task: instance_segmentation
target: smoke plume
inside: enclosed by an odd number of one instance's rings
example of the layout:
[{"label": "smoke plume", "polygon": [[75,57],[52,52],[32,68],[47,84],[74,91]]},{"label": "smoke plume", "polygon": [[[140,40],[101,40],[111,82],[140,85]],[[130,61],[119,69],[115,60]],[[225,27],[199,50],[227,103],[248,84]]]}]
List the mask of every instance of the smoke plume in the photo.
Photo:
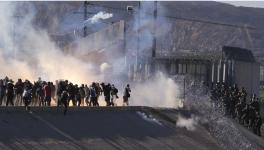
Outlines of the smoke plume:
[{"label": "smoke plume", "polygon": [[[45,29],[37,28],[32,24],[36,9],[28,3],[28,10],[20,16],[16,14],[17,7],[16,2],[0,2],[0,35],[1,33],[0,42],[0,78],[7,76],[15,80],[19,78],[26,79],[33,81],[40,77],[44,80],[54,81],[60,79],[67,79],[73,83],[82,84],[80,83],[89,84],[94,81],[99,82],[103,81],[106,77],[104,74],[107,70],[111,69],[115,72],[120,72],[126,74],[124,62],[123,63],[124,58],[116,59],[112,59],[112,62],[102,63],[101,66],[95,66],[93,62],[88,62],[82,59],[73,51],[73,53],[69,53],[59,48],[55,42],[50,38],[49,34]],[[182,105],[181,101],[177,98],[178,92],[178,87],[173,80],[163,74],[159,73],[151,80],[136,84],[132,84],[131,105],[141,105],[159,107],[178,107]],[[111,38],[106,35],[103,41],[97,41],[97,45],[95,47],[93,42],[86,41],[83,38],[80,43],[76,42],[78,48],[77,53],[81,54],[85,54],[85,51],[93,52],[99,43],[112,43]],[[141,42],[141,49],[151,48],[152,44],[152,37],[151,30],[146,30],[140,40]],[[100,12],[89,19],[92,23],[102,19],[112,18],[113,14],[102,12]],[[141,25],[133,27],[136,31],[142,29],[148,24],[153,22],[153,19],[145,20],[148,15],[141,17]],[[122,98],[124,86],[126,83],[119,85],[119,100],[117,101],[118,105],[122,105]],[[110,51],[102,50],[107,52],[107,58],[114,54]],[[118,76],[116,83],[124,82]],[[148,7],[143,5],[141,12]]]},{"label": "smoke plume", "polygon": [[132,89],[132,93],[131,104],[134,105],[139,105],[157,107],[173,107],[175,108],[182,107],[182,101],[178,98],[179,92],[179,88],[175,82],[170,78],[163,74],[164,73],[158,72],[155,77],[152,79],[140,84],[136,84]]},{"label": "smoke plume", "polygon": [[45,80],[49,80],[53,81],[57,79],[67,79],[75,83],[86,83],[101,80],[101,76],[94,72],[94,66],[79,59],[72,56],[72,55],[65,53],[59,48],[56,45],[50,38],[47,32],[43,29],[37,29],[33,26],[32,21],[34,14],[34,8],[30,8],[28,13],[23,14],[23,16],[16,16],[15,12],[16,8],[15,2],[1,2],[0,5],[1,12],[0,17],[0,26],[1,30],[0,45],[1,53],[0,51],[1,62],[0,60],[1,65],[0,68],[1,72],[0,75],[1,77],[8,76],[14,79],[20,78],[34,80],[41,76]]},{"label": "smoke plume", "polygon": [[192,131],[196,129],[196,127],[195,127],[198,123],[199,118],[195,116],[191,116],[191,118],[186,118],[182,116],[179,116],[177,122],[176,121],[176,126],[181,127],[183,127],[187,129],[188,130]]},{"label": "smoke plume", "polygon": [[88,22],[89,22],[93,24],[99,22],[97,21],[108,19],[114,16],[112,15],[114,14],[103,12],[105,11],[101,11],[99,12],[87,20],[85,21]]}]

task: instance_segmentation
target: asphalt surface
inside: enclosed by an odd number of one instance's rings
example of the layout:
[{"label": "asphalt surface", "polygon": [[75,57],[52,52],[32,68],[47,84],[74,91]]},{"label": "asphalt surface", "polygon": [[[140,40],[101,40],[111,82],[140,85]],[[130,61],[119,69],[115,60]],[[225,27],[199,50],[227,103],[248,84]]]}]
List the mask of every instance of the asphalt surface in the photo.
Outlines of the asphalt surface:
[{"label": "asphalt surface", "polygon": [[183,127],[176,127],[175,115],[182,113],[171,109],[155,109],[148,107],[117,107],[113,108],[109,107],[91,108],[70,108],[68,114],[64,116],[61,109],[55,107],[45,108],[32,108],[32,112],[25,111],[23,107],[0,107],[0,149],[19,149],[23,150],[36,149],[107,149],[171,149],[191,150],[222,149],[216,139],[210,135],[205,126],[197,124],[195,130],[189,130]]}]

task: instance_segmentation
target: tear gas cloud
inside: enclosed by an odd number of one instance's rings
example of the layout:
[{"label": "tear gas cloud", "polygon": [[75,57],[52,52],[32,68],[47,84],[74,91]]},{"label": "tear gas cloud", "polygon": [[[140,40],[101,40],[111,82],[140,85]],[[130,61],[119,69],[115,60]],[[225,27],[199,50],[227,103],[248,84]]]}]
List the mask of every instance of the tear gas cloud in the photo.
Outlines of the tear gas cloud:
[{"label": "tear gas cloud", "polygon": [[32,16],[34,13],[33,7],[28,14],[24,14],[23,19],[19,19],[19,21],[14,17],[15,15],[16,3],[14,2],[6,3],[8,2],[1,2],[0,5],[1,12],[0,17],[0,26],[1,30],[0,45],[1,50],[0,54],[1,58],[1,68],[0,66],[1,74],[0,72],[1,77],[8,76],[14,79],[20,78],[34,80],[41,76],[45,80],[49,80],[64,79],[66,78],[75,83],[88,83],[93,81],[97,81],[101,80],[101,76],[94,73],[94,66],[81,60],[74,57],[69,54],[65,53],[57,47],[55,43],[51,40],[48,34],[45,30],[41,29],[36,29],[32,24]]},{"label": "tear gas cloud", "polygon": [[[131,105],[140,105],[156,107],[182,107],[182,102],[179,97],[180,93],[179,85],[176,84],[173,79],[170,78],[164,74],[159,71],[153,78],[149,80],[142,83],[138,83],[133,86],[131,90],[132,90]],[[133,24],[133,31],[139,33],[139,53],[146,56],[151,56],[151,50],[147,55],[144,50],[148,49],[152,49],[154,36],[153,32],[154,26],[153,27],[154,18],[151,14],[154,9],[154,2],[151,2],[141,2],[141,6],[140,10],[135,10]],[[158,16],[156,21],[156,25],[163,28],[166,28],[166,30],[158,30],[154,35],[158,38],[165,35],[169,32],[170,27],[170,23],[163,17],[158,17],[164,15],[165,12],[163,6],[158,3],[157,5],[159,11]],[[137,40],[134,40],[134,43],[131,43],[130,38],[127,42],[132,51],[132,55],[135,48],[136,50]]]},{"label": "tear gas cloud", "polygon": [[105,62],[106,63],[102,63],[100,66],[100,71],[103,73],[110,69],[111,67],[111,65]]},{"label": "tear gas cloud", "polygon": [[[35,8],[29,9],[28,13],[23,14],[22,19],[15,18],[16,2],[1,2],[0,5],[0,54],[0,77],[3,78],[7,76],[15,80],[18,78],[27,79],[34,81],[40,76],[44,80],[54,81],[58,79],[67,79],[72,82],[78,84],[82,83],[89,84],[94,81],[96,82],[100,82],[104,80],[104,72],[112,67],[115,70],[123,70],[125,67],[124,63],[120,63],[122,59],[119,59],[113,62],[108,63],[104,63],[99,67],[94,65],[75,56],[75,54],[65,52],[56,46],[55,42],[51,40],[46,30],[37,28],[32,25],[32,20],[34,17]],[[173,80],[160,73],[158,73],[153,79],[140,84],[133,84],[132,91],[131,105],[159,106],[160,107],[178,107],[182,105],[181,101],[177,99],[178,91],[178,87]],[[89,19],[95,21],[97,20],[111,18],[114,15],[104,12],[99,13]],[[151,46],[149,35],[153,35],[149,33],[146,39],[142,35],[141,44],[146,42],[143,41],[148,41],[146,45],[141,45],[143,48]],[[121,105],[123,90],[124,86],[119,88],[119,105]],[[89,52],[90,45],[88,43],[86,48]],[[106,41],[98,41],[98,43]],[[146,21],[143,25],[148,23]],[[34,6],[28,6],[29,8]],[[141,28],[139,25],[137,28]]]},{"label": "tear gas cloud", "polygon": [[173,107],[175,108],[182,107],[182,103],[181,99],[179,99],[178,95],[180,95],[179,92],[179,88],[175,82],[162,73],[158,72],[156,75],[153,79],[149,80],[142,84],[136,84],[134,88],[132,88],[132,93],[131,104],[134,105],[140,105],[156,107]]},{"label": "tear gas cloud", "polygon": [[196,116],[192,116],[189,118],[184,117],[182,116],[178,116],[178,118],[176,122],[176,126],[179,127],[183,127],[187,129],[188,130],[192,131],[196,129],[196,125],[198,124],[199,118]]},{"label": "tear gas cloud", "polygon": [[94,15],[90,18],[87,20],[85,21],[88,22],[89,22],[93,24],[96,23],[101,20],[108,19],[114,16],[112,15],[114,14],[103,12],[105,11],[102,11],[98,12],[98,13]]},{"label": "tear gas cloud", "polygon": [[143,119],[148,122],[156,124],[162,126],[163,124],[158,120],[151,115],[147,115],[146,113],[139,111],[135,112]]}]

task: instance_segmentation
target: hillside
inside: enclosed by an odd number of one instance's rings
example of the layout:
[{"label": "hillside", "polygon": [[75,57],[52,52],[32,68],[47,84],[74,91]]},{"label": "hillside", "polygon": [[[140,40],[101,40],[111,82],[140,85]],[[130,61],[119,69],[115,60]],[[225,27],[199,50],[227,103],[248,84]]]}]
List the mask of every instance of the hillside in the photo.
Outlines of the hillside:
[{"label": "hillside", "polygon": [[[161,48],[164,44],[170,52],[175,50],[173,49],[194,49],[216,50],[223,45],[236,46],[253,49],[255,52],[262,53],[262,49],[264,46],[264,9],[260,8],[240,7],[218,2],[195,2],[189,1],[187,2],[179,1],[173,2],[158,2],[158,15],[166,21],[172,24],[170,39],[169,39],[173,44],[162,43]],[[34,23],[37,27],[46,28],[56,41],[66,38],[68,42],[73,35],[74,30],[82,36],[83,8],[83,2],[17,2],[25,6],[29,4],[35,8],[36,12]],[[126,5],[137,7],[139,3],[137,2],[89,2],[88,9],[88,17],[102,10],[106,12],[113,13],[113,17],[102,22],[92,25],[88,25],[88,33],[92,33],[97,31],[116,21],[123,20],[132,20],[135,15],[126,13]],[[150,8],[147,13],[151,16],[152,12]],[[149,2],[144,2],[148,5],[153,5]],[[161,39],[165,39],[162,36]]]}]

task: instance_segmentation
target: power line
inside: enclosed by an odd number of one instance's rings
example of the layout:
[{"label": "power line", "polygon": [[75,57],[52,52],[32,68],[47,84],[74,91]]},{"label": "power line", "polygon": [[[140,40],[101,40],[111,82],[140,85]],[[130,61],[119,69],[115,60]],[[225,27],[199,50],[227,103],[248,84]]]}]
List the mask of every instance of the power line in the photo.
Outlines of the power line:
[{"label": "power line", "polygon": [[[161,16],[163,15],[158,15],[158,17],[173,19],[178,20],[183,20],[187,21],[198,22],[210,24],[226,26],[241,28],[245,28],[244,26],[240,25],[230,24],[217,22],[205,20],[197,19],[193,19],[181,17],[171,16],[167,15]],[[125,12],[129,15],[134,15],[130,13],[125,9],[114,7],[103,5],[99,4],[89,3],[89,5],[93,5],[96,6],[110,9],[117,10]],[[246,26],[247,29],[256,30],[256,28],[251,26]],[[151,13],[145,12],[144,14],[149,16],[153,16],[153,14]],[[138,13],[138,10],[134,10],[134,12]]]},{"label": "power line", "polygon": [[[165,15],[159,15],[156,17],[160,18],[164,18],[178,20],[182,20],[192,22],[199,22],[208,24],[212,24],[217,25],[226,26],[238,28],[250,29],[251,30],[256,30],[256,28],[249,26],[243,26],[231,24],[222,23],[210,21],[197,19],[192,19],[188,18],[180,17]],[[127,11],[127,9],[120,8],[108,6],[100,4],[96,4],[94,3],[88,2],[87,6],[92,6],[105,8],[120,11],[125,12],[126,14],[131,16],[135,14],[136,13],[144,13],[143,15],[153,16],[153,13],[145,12],[139,12],[139,9],[134,9],[133,12],[135,13],[131,13]],[[114,22],[111,22],[100,20],[101,23],[107,24],[111,24]],[[99,12],[86,11],[86,13],[91,14],[96,14]],[[85,12],[72,12],[75,14],[82,14]]]}]

